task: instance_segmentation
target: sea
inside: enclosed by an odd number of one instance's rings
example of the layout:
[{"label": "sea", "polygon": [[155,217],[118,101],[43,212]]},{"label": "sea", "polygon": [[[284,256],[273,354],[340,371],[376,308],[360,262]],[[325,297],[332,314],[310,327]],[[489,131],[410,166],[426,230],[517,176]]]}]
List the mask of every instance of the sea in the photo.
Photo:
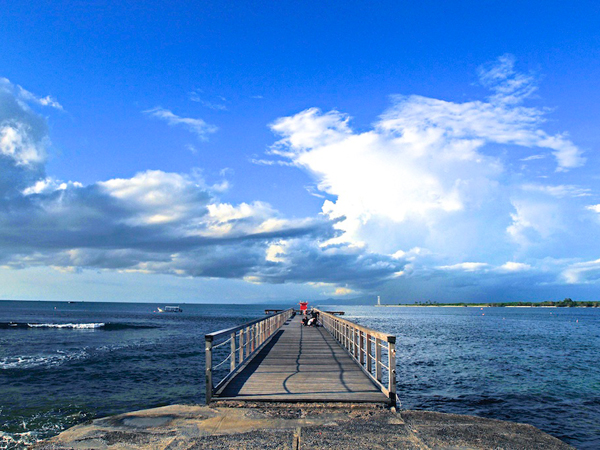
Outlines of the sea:
[{"label": "sea", "polygon": [[[157,308],[166,304],[134,303],[0,301],[0,449],[19,449],[91,419],[124,412],[173,404],[200,404],[204,402],[204,334],[244,323],[263,316],[265,308],[287,308],[295,305],[180,304],[182,313],[157,313]],[[347,319],[397,336],[397,384],[401,408],[465,414],[530,424],[580,449],[600,449],[600,308],[521,308],[341,306],[316,303],[320,307],[346,311]]]}]

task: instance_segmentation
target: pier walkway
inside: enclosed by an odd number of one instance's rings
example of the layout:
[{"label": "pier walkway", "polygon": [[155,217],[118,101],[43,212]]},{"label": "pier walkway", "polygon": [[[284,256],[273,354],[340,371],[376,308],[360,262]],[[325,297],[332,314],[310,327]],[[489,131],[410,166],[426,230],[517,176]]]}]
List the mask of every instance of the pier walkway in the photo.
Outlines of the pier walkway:
[{"label": "pier walkway", "polygon": [[[321,402],[375,403],[386,404],[395,403],[395,337],[364,328],[324,312],[320,312],[320,322],[325,326],[315,327],[302,326],[301,315],[290,317],[291,313],[284,312],[238,327],[207,335],[207,404],[211,401]],[[220,365],[229,361],[229,373],[213,388],[213,348],[220,347],[223,360]],[[387,337],[392,343],[393,383],[389,383],[389,374],[384,381],[383,369],[389,369],[389,344]],[[217,336],[230,337],[226,340],[213,346],[213,342]],[[263,325],[267,320],[280,322]],[[387,381],[388,388],[383,384]]]}]

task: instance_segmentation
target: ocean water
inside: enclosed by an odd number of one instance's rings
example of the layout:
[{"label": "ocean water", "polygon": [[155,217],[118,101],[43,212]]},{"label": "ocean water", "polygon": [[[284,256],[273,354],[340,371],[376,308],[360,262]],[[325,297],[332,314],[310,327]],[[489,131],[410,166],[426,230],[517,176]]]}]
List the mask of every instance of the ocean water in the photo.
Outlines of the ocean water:
[{"label": "ocean water", "polygon": [[[265,305],[181,305],[183,313],[161,314],[154,312],[162,304],[35,302],[0,301],[0,448],[20,448],[92,418],[175,403],[204,403],[204,334],[246,322],[264,314]],[[600,310],[577,308],[400,308],[364,306],[334,306],[347,312],[346,319],[397,335],[398,394],[403,408],[433,410],[529,423],[580,449],[600,449]]]}]

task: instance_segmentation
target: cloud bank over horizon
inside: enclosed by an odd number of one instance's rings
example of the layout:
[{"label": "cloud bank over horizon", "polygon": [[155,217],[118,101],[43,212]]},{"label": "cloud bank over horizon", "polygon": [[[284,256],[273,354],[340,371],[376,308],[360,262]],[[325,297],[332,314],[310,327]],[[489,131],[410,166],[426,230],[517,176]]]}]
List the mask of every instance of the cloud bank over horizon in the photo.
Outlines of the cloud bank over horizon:
[{"label": "cloud bank over horizon", "polygon": [[[55,179],[46,173],[50,139],[46,120],[35,108],[64,109],[52,96],[39,97],[5,79],[0,80],[0,266],[5,270],[44,266],[66,272],[89,270],[224,279],[268,284],[303,283],[332,295],[356,295],[379,290],[427,295],[438,289],[455,289],[447,297],[495,291],[502,285],[585,285],[600,282],[600,256],[589,242],[600,238],[600,207],[597,193],[590,184],[576,183],[568,175],[585,167],[585,153],[563,133],[548,133],[544,128],[548,109],[522,105],[537,89],[535,77],[517,72],[513,56],[506,55],[479,69],[480,84],[491,92],[488,98],[460,103],[413,95],[392,97],[392,104],[367,131],[353,131],[350,116],[338,111],[323,112],[315,107],[276,120],[269,126],[279,138],[262,162],[277,171],[279,166],[294,166],[314,178],[314,190],[323,197],[322,211],[312,217],[288,218],[258,198],[235,204],[220,200],[227,192],[228,182],[209,185],[196,169],[187,174],[153,170],[140,171],[130,178],[114,178],[89,184]],[[219,129],[199,119],[181,117],[162,107],[144,112],[173,126],[182,126],[202,140]]]},{"label": "cloud bank over horizon", "polygon": [[[19,98],[15,87],[6,79],[0,87],[2,106],[0,110],[0,162],[3,182],[0,186],[0,266],[14,269],[41,266],[72,272],[88,269],[228,279],[242,279],[252,283],[310,283],[332,287],[333,291],[341,286],[349,286],[348,292],[371,287],[402,269],[403,261],[344,244],[327,243],[339,233],[333,226],[335,222],[321,215],[313,218],[287,219],[269,205],[260,201],[236,204],[221,202],[218,197],[228,183],[208,186],[199,173],[182,174],[151,170],[138,173],[131,178],[115,178],[85,186],[77,182],[62,182],[45,175],[45,165],[49,140],[44,120],[30,108],[26,100]],[[184,122],[188,126],[204,128],[202,124]]]}]

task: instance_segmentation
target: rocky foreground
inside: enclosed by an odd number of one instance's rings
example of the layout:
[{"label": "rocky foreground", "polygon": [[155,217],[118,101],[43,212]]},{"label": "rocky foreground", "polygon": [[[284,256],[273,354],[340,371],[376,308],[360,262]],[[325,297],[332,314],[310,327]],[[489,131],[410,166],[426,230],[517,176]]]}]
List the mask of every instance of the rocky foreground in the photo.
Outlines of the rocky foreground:
[{"label": "rocky foreground", "polygon": [[96,420],[70,428],[57,436],[36,445],[36,449],[272,449],[401,449],[573,449],[569,445],[529,425],[466,416],[423,411],[396,411],[378,407],[339,405],[245,405],[237,407],[176,405],[127,413]]}]

